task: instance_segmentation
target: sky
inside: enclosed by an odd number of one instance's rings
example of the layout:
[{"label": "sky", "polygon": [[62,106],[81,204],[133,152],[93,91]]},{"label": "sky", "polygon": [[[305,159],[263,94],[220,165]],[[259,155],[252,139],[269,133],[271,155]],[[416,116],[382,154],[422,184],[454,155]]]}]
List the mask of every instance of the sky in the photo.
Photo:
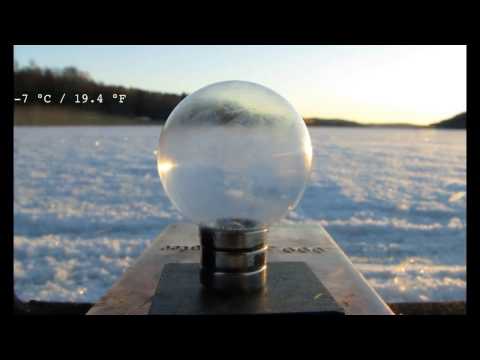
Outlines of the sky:
[{"label": "sky", "polygon": [[190,93],[211,83],[228,80],[242,80],[255,82],[267,86],[287,99],[303,117],[351,120],[366,123],[401,123],[428,124],[448,118],[466,110],[466,45],[394,45],[384,46],[362,45],[351,46],[345,45],[291,45],[287,46],[261,45],[248,46],[232,45],[205,46],[201,45],[137,45],[15,45],[14,50],[15,59],[20,66],[27,65],[33,60],[40,67],[59,68],[74,66],[89,73],[92,78],[105,84],[139,88],[154,91],[178,93]]}]

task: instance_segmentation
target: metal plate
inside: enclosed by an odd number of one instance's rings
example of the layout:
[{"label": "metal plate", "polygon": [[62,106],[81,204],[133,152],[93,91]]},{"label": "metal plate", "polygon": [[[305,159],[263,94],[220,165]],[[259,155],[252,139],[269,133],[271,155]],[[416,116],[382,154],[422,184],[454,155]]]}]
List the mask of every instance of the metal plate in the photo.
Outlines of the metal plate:
[{"label": "metal plate", "polygon": [[194,263],[170,263],[165,265],[148,314],[177,315],[266,314],[300,314],[333,315],[344,315],[344,310],[335,301],[331,295],[306,264],[302,262],[278,262],[268,264],[267,289],[263,292],[252,294],[241,294],[233,295],[219,294],[206,290],[199,282],[199,265]]},{"label": "metal plate", "polygon": [[[306,263],[316,276],[344,309],[347,315],[394,315],[391,310],[364,278],[355,268],[347,257],[322,226],[315,224],[281,224],[272,226],[269,230],[268,241],[268,262],[300,261]],[[89,311],[86,315],[143,315],[148,314],[153,296],[165,264],[172,263],[195,263],[200,264],[200,240],[198,234],[198,227],[191,224],[180,223],[169,225],[151,244],[135,262],[122,275]]]}]

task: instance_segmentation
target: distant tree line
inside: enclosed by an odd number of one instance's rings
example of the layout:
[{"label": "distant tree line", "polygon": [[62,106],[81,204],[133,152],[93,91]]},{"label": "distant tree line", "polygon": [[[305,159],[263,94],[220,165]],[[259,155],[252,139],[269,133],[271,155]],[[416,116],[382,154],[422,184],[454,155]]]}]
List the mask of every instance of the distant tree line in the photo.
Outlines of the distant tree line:
[{"label": "distant tree line", "polygon": [[437,123],[430,125],[437,128],[456,129],[466,129],[466,116],[467,118],[466,112],[457,115],[449,119],[441,121]]},{"label": "distant tree line", "polygon": [[[81,71],[74,67],[68,67],[58,70],[38,67],[32,61],[28,66],[20,67],[15,63],[14,78],[15,97],[19,97],[25,93],[31,97],[39,94],[50,94],[57,103],[65,92],[66,96],[63,104],[56,104],[52,103],[46,104],[39,100],[28,99],[26,105],[21,102],[16,102],[16,106],[29,106],[34,103],[43,106],[65,106],[72,107],[77,109],[95,111],[108,114],[135,117],[147,117],[154,121],[164,122],[174,108],[187,94],[177,94],[147,91],[139,89],[108,85],[93,80],[88,73]],[[103,103],[88,103],[75,104],[75,94],[79,94],[82,102],[81,94],[87,94],[90,99],[98,100],[98,95],[102,94]],[[113,94],[127,94],[126,101],[121,104],[113,98]]]},{"label": "distant tree line", "polygon": [[[20,98],[22,94],[27,93],[30,97],[26,104],[22,102],[15,102],[16,106],[30,106],[34,104],[47,107],[69,107],[81,110],[88,110],[106,114],[130,117],[148,118],[153,121],[164,122],[175,107],[187,94],[177,94],[147,91],[139,89],[120,86],[107,85],[93,80],[88,73],[81,71],[74,67],[67,67],[63,69],[56,69],[40,68],[32,62],[27,66],[20,67],[15,62],[14,78],[15,97]],[[308,126],[369,126],[414,127],[410,124],[362,124],[350,121],[334,119],[323,119],[312,118],[304,120]],[[441,128],[466,128],[466,112],[449,119],[429,126]],[[65,92],[66,96],[63,104],[47,104],[30,98],[40,94],[50,94],[57,103]],[[88,103],[75,104],[75,94],[79,94],[82,102],[81,94],[87,94],[90,99],[98,100],[98,95],[102,94],[103,103]],[[113,94],[127,94],[127,99],[121,105],[118,100],[113,98]]]}]

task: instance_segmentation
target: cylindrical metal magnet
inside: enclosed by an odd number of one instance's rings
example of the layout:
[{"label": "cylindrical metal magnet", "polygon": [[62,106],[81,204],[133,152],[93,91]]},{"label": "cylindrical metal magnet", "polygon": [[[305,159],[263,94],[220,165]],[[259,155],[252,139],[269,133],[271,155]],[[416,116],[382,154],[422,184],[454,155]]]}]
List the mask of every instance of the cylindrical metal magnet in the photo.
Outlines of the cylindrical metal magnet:
[{"label": "cylindrical metal magnet", "polygon": [[238,292],[254,292],[262,289],[266,286],[267,272],[267,238],[268,228],[250,220],[234,219],[222,220],[221,224],[236,223],[236,228],[224,226],[200,226],[200,235],[202,251],[200,281],[205,287],[216,291],[233,293]]}]

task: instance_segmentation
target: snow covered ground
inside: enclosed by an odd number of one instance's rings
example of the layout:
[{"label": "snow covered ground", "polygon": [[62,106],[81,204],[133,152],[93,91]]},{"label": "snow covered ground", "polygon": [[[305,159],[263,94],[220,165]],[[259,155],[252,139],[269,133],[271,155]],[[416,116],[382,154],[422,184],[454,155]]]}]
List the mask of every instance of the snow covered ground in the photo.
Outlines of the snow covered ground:
[{"label": "snow covered ground", "polygon": [[[314,166],[311,181],[298,208],[282,221],[304,223],[318,222],[324,226],[370,282],[387,301],[436,301],[465,299],[466,283],[466,132],[459,130],[436,130],[332,128],[309,128],[314,150]],[[161,127],[16,127],[14,135],[14,210],[15,288],[20,298],[67,301],[96,301],[167,224],[181,220],[181,216],[173,207],[164,193],[157,173],[154,153]]]}]

